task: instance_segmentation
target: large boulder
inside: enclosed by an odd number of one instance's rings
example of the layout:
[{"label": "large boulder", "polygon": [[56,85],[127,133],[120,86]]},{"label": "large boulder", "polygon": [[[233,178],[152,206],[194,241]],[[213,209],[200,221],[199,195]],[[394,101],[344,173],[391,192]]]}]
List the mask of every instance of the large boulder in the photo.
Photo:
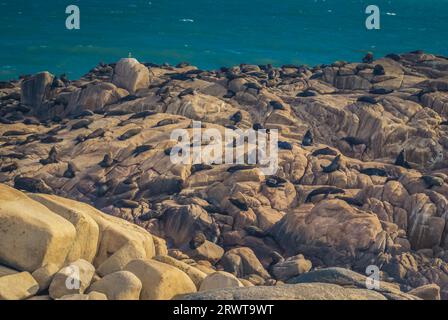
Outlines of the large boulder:
[{"label": "large boulder", "polygon": [[186,273],[170,265],[153,260],[133,260],[126,266],[125,270],[133,273],[139,278],[143,285],[140,300],[168,300],[178,295],[195,292],[197,291],[196,286]]},{"label": "large boulder", "polygon": [[114,70],[113,83],[117,86],[125,89],[131,93],[131,94],[135,93],[139,89],[149,88],[150,78],[150,73],[147,67],[139,63],[136,59],[132,58],[124,58],[119,61],[116,65]]},{"label": "large boulder", "polygon": [[289,258],[282,262],[275,264],[272,268],[272,273],[276,279],[284,281],[307,272],[311,270],[312,266],[311,261],[305,259],[303,255],[298,255]]},{"label": "large boulder", "polygon": [[202,283],[200,287],[199,291],[203,291],[219,289],[244,287],[244,285],[233,275],[227,272],[219,271],[214,273],[207,276]]},{"label": "large boulder", "polygon": [[21,85],[21,103],[31,107],[37,109],[49,98],[51,87],[54,77],[48,72],[43,72],[35,75],[23,81]]},{"label": "large boulder", "polygon": [[270,277],[268,273],[263,266],[255,254],[252,249],[245,247],[232,249],[226,252],[220,262],[223,266],[225,270],[241,278],[254,274],[266,279]]},{"label": "large boulder", "polygon": [[97,292],[105,294],[109,300],[139,300],[140,295],[142,288],[142,284],[140,280],[132,273],[127,271],[120,271],[115,273],[110,274],[92,284],[88,290],[88,292]]},{"label": "large boulder", "polygon": [[39,288],[38,284],[28,271],[19,273],[3,276],[0,277],[0,300],[23,300],[28,298],[38,293]]},{"label": "large boulder", "polygon": [[92,292],[88,294],[74,294],[66,295],[56,300],[72,300],[76,301],[89,300],[108,300],[106,295],[102,293],[94,292]]},{"label": "large boulder", "polygon": [[21,192],[0,183],[0,262],[17,270],[33,272],[37,269],[48,264],[54,264],[61,268],[72,248],[76,237],[76,230],[71,223],[53,212],[43,205],[31,199]]},{"label": "large boulder", "polygon": [[[151,234],[142,228],[126,221],[106,214],[86,204],[79,202],[55,196],[38,194],[34,196],[34,199],[40,202],[62,216],[70,217],[71,220],[75,219],[80,216],[89,217],[98,225],[99,229],[98,249],[93,264],[98,268],[97,272],[102,276],[122,270],[131,261],[135,259],[148,259],[153,257],[155,253],[154,243]],[[95,241],[95,239],[90,240]]]},{"label": "large boulder", "polygon": [[53,278],[49,288],[49,294],[53,299],[57,299],[67,295],[76,294],[83,294],[90,284],[95,273],[95,268],[88,262],[84,260],[78,260],[65,267],[55,274],[54,278]]},{"label": "large boulder", "polygon": [[186,273],[194,283],[198,289],[203,281],[207,276],[208,275],[197,268],[186,263],[178,260],[174,258],[167,255],[161,255],[159,256],[154,257],[154,260],[161,261],[159,262],[165,263],[177,268],[182,271]]}]

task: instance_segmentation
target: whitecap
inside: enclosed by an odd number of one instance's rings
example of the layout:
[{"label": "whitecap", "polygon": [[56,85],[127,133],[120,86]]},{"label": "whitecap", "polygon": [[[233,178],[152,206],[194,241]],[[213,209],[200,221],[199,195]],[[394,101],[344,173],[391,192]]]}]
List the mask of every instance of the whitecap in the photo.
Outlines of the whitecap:
[{"label": "whitecap", "polygon": [[396,16],[397,14],[393,12],[386,12],[386,15],[392,16]]},{"label": "whitecap", "polygon": [[192,23],[196,22],[192,19],[187,19],[186,18],[178,20],[181,22],[188,22]]}]

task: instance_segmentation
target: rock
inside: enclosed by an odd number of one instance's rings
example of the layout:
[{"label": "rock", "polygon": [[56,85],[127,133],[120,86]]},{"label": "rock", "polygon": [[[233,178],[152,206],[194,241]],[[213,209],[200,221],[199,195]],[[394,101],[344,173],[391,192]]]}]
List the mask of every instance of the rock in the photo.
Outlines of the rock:
[{"label": "rock", "polygon": [[160,262],[168,264],[184,272],[188,275],[195,285],[198,290],[201,285],[203,281],[207,276],[207,274],[198,269],[183,262],[166,255],[161,255],[163,256],[158,256],[154,257],[154,260],[160,261]]},{"label": "rock", "polygon": [[219,271],[214,273],[207,276],[202,283],[198,291],[203,291],[219,289],[239,287],[244,287],[244,285],[233,275],[227,272]]},{"label": "rock", "polygon": [[49,98],[51,85],[54,77],[50,73],[46,72],[42,72],[22,82],[21,87],[21,103],[31,107],[37,109]]},{"label": "rock", "polygon": [[39,285],[39,293],[48,289],[55,274],[59,271],[59,267],[57,265],[53,264],[49,264],[47,265],[42,267],[36,270],[32,273],[33,278],[36,280]]},{"label": "rock", "polygon": [[9,275],[1,276],[0,279],[0,300],[23,300],[35,295],[39,289],[39,285],[31,275],[29,272],[22,272]]},{"label": "rock", "polygon": [[440,292],[440,288],[438,285],[434,284],[428,284],[430,285],[425,285],[414,289],[408,292],[407,293],[407,294],[416,296],[424,300],[439,300],[441,299]]},{"label": "rock", "polygon": [[169,300],[178,295],[195,292],[197,291],[196,287],[192,280],[182,271],[170,265],[153,260],[133,260],[125,267],[125,271],[129,271],[136,275],[141,281],[143,286],[140,298],[142,300]]},{"label": "rock", "polygon": [[281,285],[273,287],[257,287],[231,288],[195,293],[182,296],[177,299],[181,300],[224,300],[228,301],[239,300],[388,300],[382,295],[374,291],[363,289],[344,288],[337,285],[316,283],[316,284]]},{"label": "rock", "polygon": [[187,252],[188,256],[196,260],[205,260],[209,261],[213,264],[215,264],[221,259],[224,254],[224,249],[217,245],[207,240],[202,244],[202,245],[195,249],[194,250],[190,250]]},{"label": "rock", "polygon": [[41,204],[31,199],[21,192],[1,184],[0,185],[0,201],[2,204],[0,208],[0,248],[0,260],[6,262],[10,266],[19,270],[32,272],[48,264],[54,264],[60,267],[63,265],[76,237],[76,231],[72,224],[63,218],[57,215]]},{"label": "rock", "polygon": [[[55,196],[41,195],[33,197],[46,205],[47,205],[62,216],[67,215],[73,217],[89,217],[95,221],[99,228],[99,234],[98,249],[93,264],[98,268],[97,272],[102,276],[122,270],[131,261],[139,258],[144,259],[153,257],[155,253],[154,243],[151,235],[145,230],[124,220],[108,215],[86,204],[79,202]],[[86,241],[90,240],[86,237]]]},{"label": "rock", "polygon": [[88,292],[96,292],[105,294],[109,300],[139,300],[142,288],[142,284],[140,280],[132,273],[127,271],[121,271],[114,273],[110,274],[92,284],[88,290]]},{"label": "rock", "polygon": [[113,83],[119,87],[123,88],[133,94],[140,89],[144,89],[149,87],[150,78],[150,74],[148,68],[142,64],[139,63],[136,59],[130,58],[124,58],[119,61],[116,65],[114,71],[113,79]]},{"label": "rock", "polygon": [[305,259],[303,255],[298,255],[289,258],[282,262],[278,263],[272,267],[272,273],[276,279],[284,281],[307,272],[311,270],[312,266],[311,261]]},{"label": "rock", "polygon": [[221,260],[221,264],[222,264],[225,270],[237,276],[242,278],[246,276],[251,274],[255,274],[260,276],[265,279],[270,277],[268,273],[258,259],[254,253],[250,248],[236,248],[226,252]]},{"label": "rock", "polygon": [[73,300],[77,301],[86,300],[108,300],[106,295],[102,293],[94,292],[92,292],[88,294],[76,294],[66,295],[56,300]]},{"label": "rock", "polygon": [[8,275],[12,275],[18,273],[18,271],[12,269],[7,267],[3,266],[0,265],[0,277],[6,276]]},{"label": "rock", "polygon": [[49,289],[49,294],[53,299],[57,299],[67,295],[79,294],[83,294],[90,284],[95,273],[95,268],[88,262],[84,260],[78,260],[65,267],[56,273],[51,282]]}]

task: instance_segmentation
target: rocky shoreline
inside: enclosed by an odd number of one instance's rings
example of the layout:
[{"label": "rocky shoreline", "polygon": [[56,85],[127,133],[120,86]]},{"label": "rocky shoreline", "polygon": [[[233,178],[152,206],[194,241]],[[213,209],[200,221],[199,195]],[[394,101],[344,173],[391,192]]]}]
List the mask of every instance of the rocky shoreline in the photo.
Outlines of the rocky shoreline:
[{"label": "rocky shoreline", "polygon": [[[359,63],[338,62],[314,67],[288,65],[280,67],[245,65],[213,71],[200,70],[184,62],[176,66],[143,64],[131,58],[112,64],[100,64],[79,80],[71,80],[45,72],[0,84],[0,299],[227,299],[448,299],[448,59],[418,51],[400,55],[392,54],[376,60],[369,54]],[[169,136],[176,129],[192,130],[192,121],[201,121],[203,127],[223,131],[227,129],[277,129],[279,133],[279,168],[275,176],[265,176],[256,165],[196,165],[172,164],[169,155],[175,143]],[[380,271],[380,287],[366,290],[366,268],[376,266]],[[80,286],[70,290],[66,285],[72,270],[80,271]]]}]

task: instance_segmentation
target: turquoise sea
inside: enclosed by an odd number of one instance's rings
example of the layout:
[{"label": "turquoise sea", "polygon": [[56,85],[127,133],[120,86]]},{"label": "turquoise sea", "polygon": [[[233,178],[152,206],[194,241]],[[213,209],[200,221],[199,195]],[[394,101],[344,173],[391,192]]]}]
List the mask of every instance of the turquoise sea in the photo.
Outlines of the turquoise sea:
[{"label": "turquoise sea", "polygon": [[[130,54],[141,61],[159,63],[167,62],[174,64],[184,60],[206,69],[245,63],[281,65],[291,63],[314,65],[338,60],[359,61],[365,52],[370,51],[379,56],[394,52],[398,53],[420,49],[443,55],[448,55],[448,0],[276,0],[82,0],[0,0],[0,80],[13,79],[21,74],[27,74],[45,70],[55,73],[67,73],[71,79],[79,77],[101,61],[113,62]],[[381,9],[381,30],[368,31],[365,27],[365,8],[372,3]],[[72,4],[78,5],[81,12],[81,29],[73,31],[65,29],[65,8]]]}]

